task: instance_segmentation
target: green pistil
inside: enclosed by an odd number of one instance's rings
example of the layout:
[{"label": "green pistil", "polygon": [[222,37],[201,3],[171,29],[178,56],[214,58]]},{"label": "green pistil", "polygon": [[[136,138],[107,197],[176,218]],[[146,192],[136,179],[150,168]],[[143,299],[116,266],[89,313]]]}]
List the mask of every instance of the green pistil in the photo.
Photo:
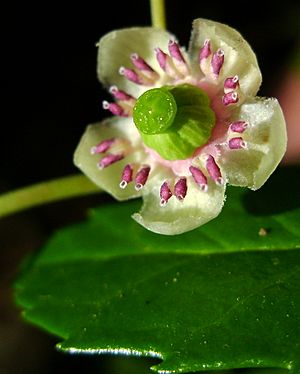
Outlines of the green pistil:
[{"label": "green pistil", "polygon": [[144,142],[148,147],[153,149],[161,155],[165,160],[174,160],[185,159],[193,155],[195,149],[204,145],[208,142],[215,123],[215,115],[213,111],[210,107],[210,100],[207,94],[200,88],[187,84],[176,86],[166,86],[149,90],[139,97],[134,108],[133,115],[134,122],[139,131]]},{"label": "green pistil", "polygon": [[134,117],[134,122],[139,131],[143,133],[143,134],[152,135],[164,133],[173,124],[177,110],[177,104],[174,97],[170,91],[164,88],[156,88],[147,91],[139,98],[134,108],[133,119]]}]

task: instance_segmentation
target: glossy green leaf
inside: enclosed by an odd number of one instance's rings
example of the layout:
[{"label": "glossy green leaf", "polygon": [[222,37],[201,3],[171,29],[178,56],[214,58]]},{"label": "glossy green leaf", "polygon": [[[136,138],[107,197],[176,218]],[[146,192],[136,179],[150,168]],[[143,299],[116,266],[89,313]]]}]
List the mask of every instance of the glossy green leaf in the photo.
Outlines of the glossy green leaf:
[{"label": "glossy green leaf", "polygon": [[[24,309],[26,319],[56,335],[63,341],[57,345],[60,349],[73,352],[101,353],[108,352],[159,357],[163,361],[152,369],[160,373],[182,373],[205,370],[250,367],[278,367],[291,369],[295,374],[300,372],[300,198],[300,186],[296,176],[298,170],[282,170],[261,191],[251,192],[236,188],[230,188],[224,210],[218,218],[197,230],[175,237],[161,236],[147,231],[130,219],[130,213],[135,211],[137,202],[109,204],[95,210],[87,222],[71,226],[56,233],[41,252],[26,268],[16,284],[16,300]],[[283,193],[283,185],[291,186],[289,193]]]}]

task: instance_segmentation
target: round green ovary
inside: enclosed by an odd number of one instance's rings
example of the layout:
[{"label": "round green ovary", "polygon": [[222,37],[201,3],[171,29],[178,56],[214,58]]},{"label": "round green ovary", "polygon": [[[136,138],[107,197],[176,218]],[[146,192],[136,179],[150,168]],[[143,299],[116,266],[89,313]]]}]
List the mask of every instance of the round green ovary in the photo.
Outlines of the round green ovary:
[{"label": "round green ovary", "polygon": [[185,159],[193,155],[195,149],[206,144],[211,135],[215,122],[215,114],[209,106],[210,102],[209,98],[205,92],[197,87],[186,84],[176,86],[166,86],[161,88],[157,88],[147,91],[138,99],[134,108],[133,117],[134,122],[140,133],[145,145],[159,153],[164,159],[171,160]]},{"label": "round green ovary", "polygon": [[138,101],[134,108],[133,115],[134,122],[137,128],[144,134],[152,135],[165,132],[173,123],[177,110],[176,102],[172,94],[166,89],[157,88],[146,91],[138,100]]}]

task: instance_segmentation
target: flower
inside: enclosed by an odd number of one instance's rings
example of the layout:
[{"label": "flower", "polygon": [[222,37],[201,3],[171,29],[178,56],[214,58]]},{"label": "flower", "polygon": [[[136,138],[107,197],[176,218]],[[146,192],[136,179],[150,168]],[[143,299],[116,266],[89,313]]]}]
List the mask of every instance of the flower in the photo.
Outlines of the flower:
[{"label": "flower", "polygon": [[141,196],[144,202],[141,211],[132,215],[136,221],[153,232],[169,235],[179,234],[193,229],[216,217],[221,211],[225,198],[225,184],[248,187],[255,190],[261,187],[281,160],[286,148],[286,128],[281,109],[276,99],[255,97],[261,83],[261,75],[255,55],[248,44],[237,31],[223,24],[203,19],[195,19],[188,53],[180,47],[174,36],[163,30],[149,27],[118,30],[105,35],[99,42],[98,73],[101,82],[108,88],[115,101],[104,101],[102,106],[115,116],[88,127],[79,144],[74,157],[76,165],[94,182],[120,201]]}]

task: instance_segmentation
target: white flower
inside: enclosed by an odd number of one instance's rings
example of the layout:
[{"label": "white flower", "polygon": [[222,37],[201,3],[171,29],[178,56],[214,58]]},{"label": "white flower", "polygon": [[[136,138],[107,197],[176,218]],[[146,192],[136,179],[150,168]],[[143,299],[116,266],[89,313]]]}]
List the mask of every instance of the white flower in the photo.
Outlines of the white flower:
[{"label": "white flower", "polygon": [[153,28],[133,28],[114,31],[104,36],[99,43],[98,66],[99,79],[107,87],[114,98],[114,102],[103,101],[103,107],[116,115],[101,122],[88,127],[75,153],[75,163],[91,180],[120,201],[142,196],[144,201],[141,211],[133,215],[134,219],[149,230],[166,235],[179,234],[193,229],[216,217],[221,211],[225,198],[226,183],[237,186],[244,186],[255,190],[261,187],[279,163],[286,149],[286,128],[281,109],[276,99],[255,97],[261,83],[261,76],[255,55],[248,44],[237,31],[225,25],[212,21],[197,19],[194,24],[189,50],[185,52],[168,32]]}]

